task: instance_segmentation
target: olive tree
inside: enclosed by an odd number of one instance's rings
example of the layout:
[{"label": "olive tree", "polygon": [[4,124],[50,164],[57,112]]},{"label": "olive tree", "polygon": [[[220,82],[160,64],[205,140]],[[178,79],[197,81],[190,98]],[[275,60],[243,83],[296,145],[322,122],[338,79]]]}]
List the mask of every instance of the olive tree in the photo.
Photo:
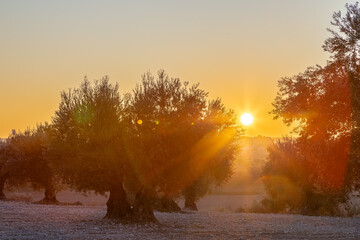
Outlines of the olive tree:
[{"label": "olive tree", "polygon": [[6,150],[6,143],[1,141],[0,142],[0,200],[6,199],[6,197],[4,193],[5,183],[8,176],[8,174],[5,168],[6,162],[7,160],[5,152]]},{"label": "olive tree", "polygon": [[61,94],[61,101],[59,107],[52,121],[53,125],[52,140],[51,148],[55,155],[57,168],[65,182],[79,191],[87,191],[94,190],[95,192],[103,194],[108,191],[111,193],[107,202],[107,212],[106,217],[113,218],[125,218],[131,215],[131,209],[126,197],[125,189],[123,185],[126,168],[128,160],[126,145],[127,132],[122,123],[122,111],[123,107],[121,98],[118,91],[118,84],[114,85],[110,83],[108,77],[104,77],[99,81],[95,81],[93,85],[85,78],[80,87],[67,92],[63,91]]},{"label": "olive tree", "polygon": [[58,181],[55,175],[55,170],[52,163],[52,158],[48,151],[49,143],[49,132],[50,126],[47,124],[41,124],[33,129],[28,129],[24,132],[20,132],[10,136],[6,141],[3,155],[5,159],[4,170],[5,175],[10,185],[19,185],[27,183],[30,183],[33,189],[45,189],[45,194],[44,199],[39,202],[42,203],[50,204],[58,202],[56,198],[56,185]]},{"label": "olive tree", "polygon": [[[346,4],[347,12],[343,18],[340,12],[334,13],[332,23],[339,31],[330,30],[333,36],[326,40],[323,49],[331,53],[331,59],[325,67],[318,66],[314,67],[309,67],[306,71],[295,76],[282,78],[279,82],[279,90],[273,104],[274,108],[272,112],[276,118],[282,118],[285,124],[296,126],[294,130],[300,137],[291,141],[286,140],[270,148],[270,160],[264,174],[276,175],[280,172],[275,169],[281,169],[281,176],[292,180],[301,193],[305,193],[301,208],[303,212],[309,212],[313,214],[336,214],[339,203],[346,203],[350,194],[359,189],[360,183],[359,171],[360,167],[360,136],[359,131],[360,117],[360,100],[359,95],[360,85],[359,70],[360,10],[357,4]],[[302,177],[312,182],[304,185],[299,179],[294,180],[292,166],[298,166],[298,172],[304,172]],[[291,162],[287,165],[280,164],[285,156]],[[270,195],[272,187],[267,184]],[[317,200],[310,200],[316,196]],[[265,179],[271,179],[268,175]],[[295,152],[289,154],[290,150]]]},{"label": "olive tree", "polygon": [[[177,78],[169,78],[164,71],[159,71],[156,79],[151,73],[144,74],[142,84],[136,87],[129,104],[129,123],[133,132],[130,136],[135,136],[136,146],[134,158],[131,162],[139,184],[135,199],[134,212],[140,211],[147,212],[141,215],[153,218],[152,202],[159,196],[166,199],[173,199],[180,196],[187,189],[201,181],[206,180],[208,186],[210,182],[220,182],[226,179],[231,171],[231,163],[233,159],[231,152],[233,141],[240,134],[240,129],[236,124],[236,118],[233,112],[222,105],[220,100],[212,101],[208,103],[207,94],[204,90],[199,89],[198,84],[190,86],[187,82],[182,82]],[[194,197],[199,197],[197,192]]]},{"label": "olive tree", "polygon": [[[191,165],[195,166],[199,165],[202,168],[195,173],[190,184],[182,192],[185,199],[185,209],[197,210],[196,201],[198,200],[206,194],[211,186],[218,186],[227,181],[233,172],[232,165],[233,162],[239,152],[240,143],[238,142],[239,138],[243,133],[243,129],[239,128],[237,116],[232,110],[227,109],[219,98],[208,102],[203,112],[203,116],[192,129],[193,131],[188,133],[187,137],[193,139],[193,149],[196,149],[198,157],[204,163],[200,165],[195,162],[190,162]],[[192,158],[189,159],[194,161]]]}]

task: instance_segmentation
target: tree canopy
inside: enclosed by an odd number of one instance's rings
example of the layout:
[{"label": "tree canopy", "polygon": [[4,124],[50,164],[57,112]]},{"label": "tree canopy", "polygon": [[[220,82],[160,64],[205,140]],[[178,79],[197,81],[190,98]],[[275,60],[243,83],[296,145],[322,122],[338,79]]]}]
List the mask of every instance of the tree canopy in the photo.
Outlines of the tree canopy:
[{"label": "tree canopy", "polygon": [[156,221],[153,210],[156,200],[160,198],[169,203],[182,194],[186,195],[186,190],[202,182],[203,189],[192,193],[196,199],[203,195],[211,184],[220,184],[228,179],[232,171],[231,167],[237,150],[236,142],[243,130],[238,126],[236,116],[233,111],[225,108],[220,99],[208,101],[206,91],[199,89],[198,84],[190,86],[187,82],[182,82],[178,79],[168,77],[164,71],[159,71],[156,79],[150,72],[144,75],[141,83],[132,92],[121,97],[118,92],[118,85],[112,85],[107,77],[91,84],[86,78],[79,88],[61,93],[61,102],[52,122],[51,141],[50,146],[58,171],[66,183],[80,191],[94,190],[99,193],[110,191],[107,216],[113,218],[132,218],[137,220]]},{"label": "tree canopy", "polygon": [[128,162],[128,158],[126,148],[126,128],[122,126],[122,115],[123,104],[118,91],[118,84],[112,85],[109,81],[108,77],[104,77],[100,81],[96,81],[92,85],[86,78],[78,89],[61,92],[61,100],[59,108],[56,112],[52,122],[53,126],[51,147],[55,156],[57,169],[66,183],[78,190],[85,192],[91,190],[100,193],[104,193],[110,190],[107,217],[123,217],[129,215],[131,211],[130,206],[127,202],[123,182]]},{"label": "tree canopy", "polygon": [[[309,67],[306,71],[295,76],[282,78],[278,83],[279,89],[273,104],[274,108],[272,112],[276,118],[282,118],[286,125],[296,124],[294,131],[299,137],[295,139],[287,139],[274,145],[269,151],[270,162],[264,172],[265,175],[281,175],[291,180],[305,197],[303,201],[302,209],[311,209],[310,212],[320,214],[325,211],[319,210],[325,206],[333,215],[340,202],[346,202],[350,193],[359,187],[359,148],[359,126],[360,122],[359,113],[360,109],[359,100],[359,68],[360,12],[358,4],[346,4],[347,13],[343,18],[341,12],[334,13],[332,25],[338,28],[338,30],[329,30],[333,36],[325,40],[324,50],[331,53],[331,59],[325,67]],[[274,200],[271,187],[268,183],[268,191]],[[318,202],[309,196],[320,196]],[[296,175],[292,169],[299,169]],[[288,164],[281,163],[288,160]]]},{"label": "tree canopy", "polygon": [[40,124],[35,129],[31,129],[11,135],[2,145],[2,149],[0,154],[2,159],[1,169],[2,187],[3,187],[6,180],[10,186],[14,186],[21,185],[25,183],[30,183],[33,189],[45,189],[45,196],[41,203],[56,203],[56,186],[58,179],[55,175],[55,170],[52,164],[52,160],[48,150],[49,142],[49,124]]}]

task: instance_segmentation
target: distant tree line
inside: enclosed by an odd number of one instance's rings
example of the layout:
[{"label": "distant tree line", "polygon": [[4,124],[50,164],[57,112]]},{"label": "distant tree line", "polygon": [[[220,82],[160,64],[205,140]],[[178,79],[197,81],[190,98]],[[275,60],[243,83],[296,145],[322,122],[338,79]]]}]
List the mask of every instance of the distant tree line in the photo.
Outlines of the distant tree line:
[{"label": "distant tree line", "polygon": [[291,212],[315,215],[338,215],[344,210],[351,215],[351,197],[360,190],[360,37],[360,11],[358,3],[346,5],[347,12],[344,16],[339,12],[334,12],[332,24],[338,30],[329,30],[332,36],[325,41],[323,49],[331,54],[331,58],[325,67],[309,67],[306,71],[295,76],[282,78],[278,83],[279,88],[276,99],[273,104],[274,108],[272,112],[276,118],[282,118],[285,124],[295,126],[294,132],[300,137],[283,139],[269,148],[269,160],[263,171],[267,196],[263,204],[269,212]]},{"label": "distant tree line", "polygon": [[56,203],[56,189],[59,184],[64,183],[80,192],[94,191],[101,194],[109,192],[106,217],[124,220],[147,221],[156,221],[153,211],[181,211],[175,200],[181,197],[185,198],[185,207],[196,210],[196,201],[205,195],[211,185],[219,185],[228,180],[232,173],[232,163],[239,146],[238,141],[244,130],[239,126],[236,114],[224,106],[220,99],[208,100],[208,93],[200,89],[198,84],[192,86],[175,78],[171,78],[163,71],[159,71],[156,77],[148,73],[143,76],[141,83],[130,93],[120,96],[118,84],[110,84],[108,76],[92,83],[85,78],[79,88],[61,92],[61,102],[50,124],[43,124],[31,129],[11,135],[7,140],[0,145],[0,198],[4,198],[4,186],[18,186],[29,182],[34,189],[45,189],[45,196],[41,203]]}]

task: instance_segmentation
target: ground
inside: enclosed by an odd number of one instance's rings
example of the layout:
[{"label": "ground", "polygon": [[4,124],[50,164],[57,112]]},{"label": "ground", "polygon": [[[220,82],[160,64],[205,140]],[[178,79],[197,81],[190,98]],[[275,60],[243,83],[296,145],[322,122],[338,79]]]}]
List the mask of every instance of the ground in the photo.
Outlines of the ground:
[{"label": "ground", "polygon": [[102,219],[106,211],[105,206],[57,206],[33,204],[24,202],[2,201],[0,205],[0,239],[157,239],[279,239],[360,239],[360,218],[313,217],[294,215],[237,213],[210,211],[189,212],[185,214],[173,213],[155,213],[160,224],[130,225],[124,225],[115,223],[109,220]]}]

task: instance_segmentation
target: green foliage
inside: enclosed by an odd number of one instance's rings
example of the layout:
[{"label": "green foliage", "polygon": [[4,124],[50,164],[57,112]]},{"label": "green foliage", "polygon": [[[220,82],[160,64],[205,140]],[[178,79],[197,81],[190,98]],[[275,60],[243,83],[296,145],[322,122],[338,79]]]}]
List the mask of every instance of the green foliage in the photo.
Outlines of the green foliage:
[{"label": "green foliage", "polygon": [[196,199],[204,195],[207,191],[211,183],[220,184],[229,178],[236,148],[235,140],[243,132],[237,125],[237,120],[233,111],[226,109],[219,99],[207,103],[207,93],[194,85],[190,87],[176,78],[169,78],[164,71],[159,71],[157,79],[149,73],[143,76],[142,84],[134,90],[134,94],[129,101],[128,120],[132,126],[133,134],[136,148],[133,152],[136,157],[131,161],[133,168],[134,174],[138,176],[139,184],[171,198],[176,197],[181,192],[185,193],[187,188],[196,189],[193,193]]},{"label": "green foliage", "polygon": [[122,102],[118,92],[118,85],[111,85],[107,76],[91,85],[86,78],[78,89],[70,90],[61,94],[61,102],[53,120],[52,142],[51,146],[56,159],[55,163],[59,171],[66,183],[81,191],[95,190],[100,193],[110,190],[110,186],[115,182],[122,180],[127,159],[124,143],[125,130],[121,124]]},{"label": "green foliage", "polygon": [[46,125],[10,137],[6,145],[6,164],[0,163],[1,172],[5,165],[14,181],[23,182],[29,180],[35,186],[49,186],[54,177],[54,168],[64,182],[77,190],[85,192],[91,190],[99,193],[110,192],[107,217],[118,218],[140,215],[138,219],[155,220],[151,207],[155,198],[161,198],[161,203],[176,209],[174,199],[182,194],[191,196],[195,201],[206,193],[210,185],[219,185],[228,179],[232,172],[232,162],[238,147],[237,140],[242,134],[242,130],[237,124],[238,120],[233,111],[226,109],[220,99],[208,101],[206,92],[198,88],[198,84],[192,86],[175,78],[169,78],[164,71],[159,71],[156,79],[149,73],[143,76],[142,83],[135,88],[132,93],[120,98],[118,84],[112,85],[107,76],[91,84],[86,78],[78,88],[61,93],[61,101],[50,126]]},{"label": "green foliage", "polygon": [[52,164],[52,160],[48,150],[49,142],[49,135],[50,127],[47,123],[43,125],[39,125],[34,129],[29,129],[22,133],[21,132],[10,136],[4,144],[3,151],[3,159],[2,176],[6,175],[7,185],[12,186],[18,186],[26,183],[30,183],[34,189],[45,189],[46,198],[50,198],[55,201],[55,189],[57,181],[58,180],[55,175],[55,170]]}]

